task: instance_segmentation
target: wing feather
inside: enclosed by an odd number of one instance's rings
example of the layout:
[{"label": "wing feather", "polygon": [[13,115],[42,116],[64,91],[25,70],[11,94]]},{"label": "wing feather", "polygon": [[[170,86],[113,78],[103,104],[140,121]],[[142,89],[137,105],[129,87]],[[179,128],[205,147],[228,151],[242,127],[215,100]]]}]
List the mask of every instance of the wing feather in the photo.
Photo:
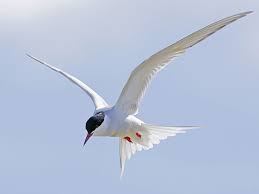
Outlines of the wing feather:
[{"label": "wing feather", "polygon": [[108,107],[108,105],[105,100],[92,89],[81,81],[75,77],[67,73],[62,70],[55,67],[32,56],[28,54],[26,55],[33,59],[42,64],[55,71],[59,73],[68,79],[73,83],[80,87],[83,91],[87,93],[92,100],[95,106],[96,110],[99,109],[103,108]]},{"label": "wing feather", "polygon": [[207,26],[195,32],[173,44],[153,55],[138,66],[131,74],[126,84],[123,89],[117,102],[115,106],[116,110],[120,110],[120,113],[131,114],[137,114],[139,105],[144,95],[146,90],[155,74],[162,70],[173,58],[185,52],[185,50],[193,46],[206,38],[227,25],[245,16],[252,12],[243,12],[223,19]]}]

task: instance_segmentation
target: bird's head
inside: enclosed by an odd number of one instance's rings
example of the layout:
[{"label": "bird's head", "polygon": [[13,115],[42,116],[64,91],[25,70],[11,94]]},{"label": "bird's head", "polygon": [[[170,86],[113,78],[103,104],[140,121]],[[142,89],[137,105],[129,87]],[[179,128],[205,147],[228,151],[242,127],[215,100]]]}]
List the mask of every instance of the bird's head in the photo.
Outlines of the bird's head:
[{"label": "bird's head", "polygon": [[94,133],[95,130],[103,123],[105,115],[104,112],[99,112],[94,115],[95,116],[90,117],[86,123],[86,126],[85,127],[87,131],[88,132],[84,142],[84,146],[86,143]]}]

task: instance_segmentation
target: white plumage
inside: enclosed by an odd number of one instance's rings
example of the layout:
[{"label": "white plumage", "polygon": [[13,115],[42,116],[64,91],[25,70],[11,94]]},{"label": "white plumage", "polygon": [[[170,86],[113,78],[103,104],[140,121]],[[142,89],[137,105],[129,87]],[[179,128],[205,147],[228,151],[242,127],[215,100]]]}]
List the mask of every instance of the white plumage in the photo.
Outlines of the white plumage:
[{"label": "white plumage", "polygon": [[117,103],[113,106],[109,106],[107,102],[92,89],[81,81],[65,72],[30,55],[28,56],[53,70],[61,74],[77,85],[90,96],[95,106],[95,110],[94,114],[101,112],[103,112],[105,116],[101,125],[94,130],[92,135],[97,136],[106,136],[119,137],[120,141],[119,145],[121,173],[121,177],[123,174],[126,160],[131,158],[137,151],[146,150],[152,148],[154,144],[159,144],[161,140],[163,140],[170,136],[174,136],[180,133],[184,133],[188,130],[197,127],[181,126],[171,126],[167,127],[163,126],[158,126],[147,124],[136,117],[140,103],[144,96],[145,92],[154,76],[157,73],[167,66],[173,58],[185,52],[186,49],[191,47],[227,25],[252,12],[244,12],[228,17],[199,30],[171,45],[153,55],[138,66],[131,74],[118,99]]}]

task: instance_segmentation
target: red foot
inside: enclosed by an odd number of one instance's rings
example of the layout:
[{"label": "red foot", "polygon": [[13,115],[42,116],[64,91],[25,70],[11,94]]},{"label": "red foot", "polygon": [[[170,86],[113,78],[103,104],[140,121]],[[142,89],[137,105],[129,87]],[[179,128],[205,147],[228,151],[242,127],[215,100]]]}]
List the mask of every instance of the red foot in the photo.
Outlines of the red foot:
[{"label": "red foot", "polygon": [[136,132],[136,136],[139,138],[143,137],[142,136],[139,132]]},{"label": "red foot", "polygon": [[132,141],[130,137],[129,136],[125,136],[127,137],[124,137],[124,139],[131,143],[132,143]]}]

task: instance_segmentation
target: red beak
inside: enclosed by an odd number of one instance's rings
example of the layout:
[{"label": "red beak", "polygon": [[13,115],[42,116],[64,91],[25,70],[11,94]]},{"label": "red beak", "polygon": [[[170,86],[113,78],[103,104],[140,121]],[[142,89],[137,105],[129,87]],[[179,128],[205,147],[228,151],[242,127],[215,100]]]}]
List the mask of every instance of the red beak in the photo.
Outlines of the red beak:
[{"label": "red beak", "polygon": [[90,133],[89,135],[88,133],[86,137],[83,145],[87,144],[86,143],[90,138],[93,134],[94,133]]}]

